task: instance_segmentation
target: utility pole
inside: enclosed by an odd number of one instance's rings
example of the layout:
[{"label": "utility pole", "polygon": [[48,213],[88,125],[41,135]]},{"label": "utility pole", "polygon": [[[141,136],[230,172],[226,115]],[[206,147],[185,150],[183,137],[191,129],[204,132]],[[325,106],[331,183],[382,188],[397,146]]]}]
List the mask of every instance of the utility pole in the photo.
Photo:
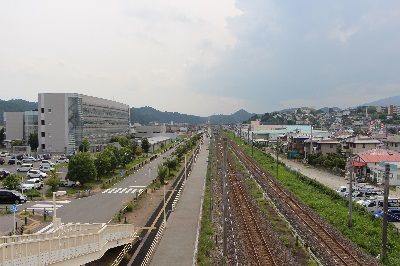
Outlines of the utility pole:
[{"label": "utility pole", "polygon": [[254,143],[254,135],[252,131],[252,159],[253,157]]},{"label": "utility pole", "polygon": [[387,237],[388,217],[388,203],[389,185],[390,165],[391,164],[387,163],[385,165],[385,169],[384,190],[384,195],[383,216],[382,237],[382,246],[381,259],[384,260],[386,256],[386,249]]},{"label": "utility pole", "polygon": [[279,142],[279,137],[277,138],[276,153],[276,178],[278,178],[278,165],[279,161],[278,158]]},{"label": "utility pole", "polygon": [[211,223],[213,220],[213,192],[212,175],[212,164],[213,160],[212,153],[213,146],[212,141],[212,137],[210,134],[210,162],[209,160],[210,168],[210,217]]},{"label": "utility pole", "polygon": [[350,154],[349,165],[350,178],[348,179],[350,180],[349,187],[349,215],[348,226],[351,227],[352,227],[352,189],[353,171],[353,165],[352,154]]},{"label": "utility pole", "polygon": [[249,146],[250,132],[250,126],[248,127],[247,138],[247,143]]},{"label": "utility pole", "polygon": [[227,224],[226,226],[227,220],[227,138],[225,138],[227,137],[223,138],[223,166],[223,256],[226,261],[227,253]]},{"label": "utility pole", "polygon": [[187,167],[186,154],[185,155],[185,184],[187,180]]}]

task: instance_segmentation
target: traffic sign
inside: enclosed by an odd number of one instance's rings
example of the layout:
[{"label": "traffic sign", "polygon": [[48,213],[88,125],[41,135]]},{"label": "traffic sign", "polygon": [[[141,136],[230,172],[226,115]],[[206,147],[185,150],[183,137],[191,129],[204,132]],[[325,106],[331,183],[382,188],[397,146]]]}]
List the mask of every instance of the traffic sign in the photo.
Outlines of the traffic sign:
[{"label": "traffic sign", "polygon": [[10,212],[13,213],[18,211],[18,208],[15,204],[11,207]]}]

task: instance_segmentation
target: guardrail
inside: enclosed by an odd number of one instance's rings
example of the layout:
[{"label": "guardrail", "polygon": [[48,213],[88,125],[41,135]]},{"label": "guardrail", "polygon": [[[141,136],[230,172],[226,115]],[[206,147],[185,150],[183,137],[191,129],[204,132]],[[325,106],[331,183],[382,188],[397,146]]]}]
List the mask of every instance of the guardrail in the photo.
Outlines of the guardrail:
[{"label": "guardrail", "polygon": [[74,264],[83,264],[99,258],[110,248],[126,244],[134,232],[134,226],[129,224],[108,225],[102,224],[71,224],[62,226],[53,232],[41,234],[31,234],[16,236],[0,237],[0,266],[39,265],[46,265],[58,263],[73,259],[79,259],[79,263]]}]

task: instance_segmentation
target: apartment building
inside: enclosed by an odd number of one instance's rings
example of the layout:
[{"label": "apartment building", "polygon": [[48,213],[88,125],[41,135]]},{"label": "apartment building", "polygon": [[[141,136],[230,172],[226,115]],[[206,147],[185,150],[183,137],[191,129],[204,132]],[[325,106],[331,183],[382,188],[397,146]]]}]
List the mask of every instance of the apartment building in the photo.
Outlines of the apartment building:
[{"label": "apartment building", "polygon": [[80,144],[83,139],[88,139],[92,147],[102,147],[109,143],[110,139],[115,136],[124,136],[129,133],[129,106],[118,102],[76,93],[40,93],[38,96],[39,127],[38,132],[39,142],[39,146],[38,150],[44,152],[54,152],[69,153],[77,150]]}]

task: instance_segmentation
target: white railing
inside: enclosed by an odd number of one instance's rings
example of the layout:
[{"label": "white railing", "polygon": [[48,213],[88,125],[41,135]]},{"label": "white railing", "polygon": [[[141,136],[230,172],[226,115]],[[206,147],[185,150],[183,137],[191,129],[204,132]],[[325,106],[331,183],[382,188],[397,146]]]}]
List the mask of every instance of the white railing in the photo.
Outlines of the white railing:
[{"label": "white railing", "polygon": [[[50,233],[3,237],[0,238],[0,266],[47,265],[61,262],[79,257],[83,257],[81,261],[85,261],[84,256],[94,253],[99,253],[99,258],[107,249],[122,245],[127,243],[134,232],[134,226],[129,224],[112,225],[98,224],[73,224],[62,226],[55,231]],[[92,261],[92,259],[86,261],[87,262]]]}]

